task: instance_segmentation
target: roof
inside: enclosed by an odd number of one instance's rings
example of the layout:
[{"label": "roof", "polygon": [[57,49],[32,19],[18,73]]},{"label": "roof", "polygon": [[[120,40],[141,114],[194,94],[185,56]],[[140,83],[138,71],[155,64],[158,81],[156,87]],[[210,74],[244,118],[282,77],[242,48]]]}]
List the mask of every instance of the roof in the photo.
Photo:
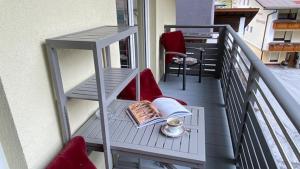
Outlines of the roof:
[{"label": "roof", "polygon": [[256,0],[260,5],[266,9],[300,9],[300,0]]}]

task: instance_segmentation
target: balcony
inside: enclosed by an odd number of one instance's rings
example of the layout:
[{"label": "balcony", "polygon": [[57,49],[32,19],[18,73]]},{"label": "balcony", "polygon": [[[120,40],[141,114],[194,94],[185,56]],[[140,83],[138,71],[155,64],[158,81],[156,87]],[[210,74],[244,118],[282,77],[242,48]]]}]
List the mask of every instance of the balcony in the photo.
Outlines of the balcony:
[{"label": "balcony", "polygon": [[300,21],[298,20],[275,20],[273,24],[273,29],[278,30],[300,30]]},{"label": "balcony", "polygon": [[287,52],[296,52],[300,51],[300,43],[292,43],[276,42],[273,42],[269,43],[269,51],[280,51],[284,52],[282,51]]},{"label": "balcony", "polygon": [[230,26],[190,26],[168,25],[164,27],[166,31],[174,28],[183,30],[187,28],[204,29],[211,29],[211,34],[218,35],[199,43],[186,43],[188,45],[206,48],[205,59],[204,78],[201,84],[197,83],[196,77],[189,76],[187,82],[187,91],[180,91],[181,82],[176,75],[170,76],[166,82],[160,82],[160,86],[167,95],[184,99],[191,105],[205,107],[206,145],[207,168],[300,168],[299,162],[300,158],[299,151],[300,142],[299,137],[300,126],[299,105],[270,71],[256,56],[234,31]]},{"label": "balcony", "polygon": [[[191,26],[165,25],[165,32],[175,29],[183,30],[188,29],[195,29],[202,35],[208,34],[211,36],[196,36],[196,41],[192,40],[195,36],[186,36],[186,45],[190,47],[200,47],[205,48],[203,78],[202,83],[198,83],[195,76],[188,76],[186,91],[181,90],[181,79],[175,75],[170,75],[166,82],[159,82],[164,94],[185,100],[190,106],[204,107],[205,137],[205,155],[205,166],[191,164],[192,162],[196,163],[200,160],[182,161],[170,155],[169,151],[175,154],[180,154],[182,148],[186,154],[192,150],[186,140],[194,140],[193,145],[197,145],[198,141],[192,136],[181,137],[174,139],[168,138],[168,144],[164,144],[167,138],[155,131],[153,127],[137,129],[132,125],[133,129],[124,127],[132,121],[119,121],[119,119],[113,119],[116,123],[103,118],[97,119],[94,114],[79,129],[75,134],[83,136],[87,142],[88,150],[93,151],[101,151],[106,148],[120,154],[115,161],[115,166],[122,168],[158,168],[151,166],[143,166],[157,164],[148,162],[142,163],[141,161],[151,160],[180,165],[189,165],[199,169],[204,167],[208,169],[220,168],[225,169],[243,168],[247,169],[256,168],[269,168],[273,169],[280,168],[300,168],[300,155],[299,151],[300,141],[300,124],[299,105],[270,71],[257,57],[231,27],[226,25],[202,26]],[[95,101],[100,99],[97,86],[101,81],[97,81],[92,77],[69,92],[64,99],[83,99]],[[122,71],[123,76],[116,76],[120,70],[111,70],[102,72],[107,80],[102,85],[106,87],[112,86],[109,91],[104,90],[107,102],[112,102],[123,87],[114,88],[113,84],[119,85],[122,77],[132,80],[131,72]],[[112,104],[108,112],[114,113],[118,108],[117,104]],[[129,161],[128,156],[143,157],[142,160]],[[110,132],[111,139],[105,135],[100,134],[105,130]],[[72,137],[67,131],[69,127],[65,127],[65,138]],[[120,144],[120,140],[125,141],[129,144]],[[181,157],[188,160],[189,155]],[[197,72],[190,68],[190,73]],[[133,69],[133,73],[137,73],[137,69]],[[187,123],[193,121],[186,118]],[[155,127],[158,132],[160,126]],[[64,113],[66,120],[68,114]],[[159,56],[165,56],[161,52]],[[111,157],[107,153],[105,157]],[[105,126],[106,121],[110,124]],[[150,137],[152,138],[149,147]],[[68,121],[63,123],[68,125]],[[120,103],[119,107],[124,106]],[[198,119],[197,123],[202,122]],[[111,78],[115,79],[113,83]],[[204,133],[198,131],[195,133]]]}]

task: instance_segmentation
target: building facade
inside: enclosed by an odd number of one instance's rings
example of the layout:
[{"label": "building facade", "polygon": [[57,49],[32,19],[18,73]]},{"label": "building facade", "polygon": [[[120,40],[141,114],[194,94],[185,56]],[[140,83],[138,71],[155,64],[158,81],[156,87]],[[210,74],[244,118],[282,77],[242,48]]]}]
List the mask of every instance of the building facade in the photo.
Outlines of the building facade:
[{"label": "building facade", "polygon": [[217,7],[219,4],[219,8],[232,8],[233,7],[232,4],[233,6],[233,1],[231,0],[216,0]]},{"label": "building facade", "polygon": [[284,0],[277,0],[269,4],[262,0],[257,1],[255,0],[243,1],[245,0],[239,0],[241,1],[236,1],[235,6],[238,7],[243,7],[247,6],[253,8],[260,8],[259,12],[246,28],[243,36],[258,57],[262,59],[265,64],[283,64],[288,65],[291,67],[298,65],[297,60],[299,56],[300,48],[300,14],[299,5],[286,3],[285,2],[285,6],[275,4],[282,4]]}]

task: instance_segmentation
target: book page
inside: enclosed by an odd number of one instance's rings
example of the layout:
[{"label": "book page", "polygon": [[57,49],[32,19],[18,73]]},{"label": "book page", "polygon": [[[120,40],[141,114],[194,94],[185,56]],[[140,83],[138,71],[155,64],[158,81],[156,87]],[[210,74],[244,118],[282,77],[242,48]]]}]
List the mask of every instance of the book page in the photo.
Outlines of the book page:
[{"label": "book page", "polygon": [[129,111],[131,110],[128,110],[127,113],[129,117],[137,128],[141,128],[146,126],[158,123],[163,121],[165,120],[160,117],[157,117],[150,119],[147,121],[145,121],[142,123],[141,124],[136,120],[135,119],[132,115],[133,114]]},{"label": "book page", "polygon": [[128,106],[129,111],[132,116],[132,117],[138,125],[142,125],[155,119],[157,119],[161,117],[162,116],[158,110],[154,107],[153,106],[150,101],[141,101],[132,104]]},{"label": "book page", "polygon": [[162,115],[162,117],[166,119],[167,118],[171,116],[177,116],[182,117],[187,115],[191,115],[191,112],[188,110],[183,106],[175,100],[171,98],[157,98],[159,99],[155,99],[152,103],[152,105],[156,107]]}]

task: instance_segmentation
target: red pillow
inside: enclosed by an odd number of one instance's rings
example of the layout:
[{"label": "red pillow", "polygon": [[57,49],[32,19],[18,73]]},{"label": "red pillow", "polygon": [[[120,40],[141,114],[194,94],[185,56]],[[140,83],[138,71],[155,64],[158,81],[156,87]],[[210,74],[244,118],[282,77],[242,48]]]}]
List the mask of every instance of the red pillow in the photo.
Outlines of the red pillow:
[{"label": "red pillow", "polygon": [[[162,96],[162,93],[157,83],[156,82],[154,77],[150,69],[147,68],[140,73],[140,94],[141,100],[148,100],[152,102],[154,99]],[[134,78],[123,90],[119,95],[118,97],[119,99],[130,100],[135,100],[136,98],[136,81]]]},{"label": "red pillow", "polygon": [[89,160],[86,148],[86,145],[84,140],[83,137],[77,136],[70,140],[60,153],[56,156],[46,168],[47,169],[96,169],[96,168],[90,160]]}]

